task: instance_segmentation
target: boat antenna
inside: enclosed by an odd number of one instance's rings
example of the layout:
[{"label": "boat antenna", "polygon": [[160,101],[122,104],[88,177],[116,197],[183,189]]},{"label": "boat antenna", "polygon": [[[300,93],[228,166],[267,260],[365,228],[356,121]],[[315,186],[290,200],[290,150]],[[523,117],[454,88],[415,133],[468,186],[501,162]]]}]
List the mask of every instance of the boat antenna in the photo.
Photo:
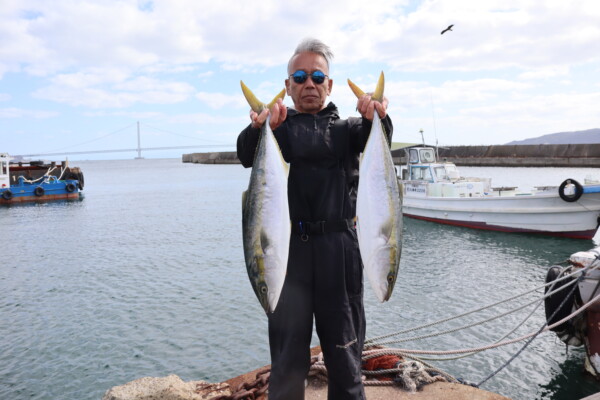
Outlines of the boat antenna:
[{"label": "boat antenna", "polygon": [[419,131],[421,135],[422,139],[422,144],[425,145],[423,133],[424,132],[423,129],[419,129],[421,130]]},{"label": "boat antenna", "polygon": [[430,95],[432,114],[434,130],[434,134],[436,145],[436,159],[439,160],[439,156],[438,141],[437,137],[436,120],[435,115],[433,98],[432,94],[432,90],[430,87]]}]

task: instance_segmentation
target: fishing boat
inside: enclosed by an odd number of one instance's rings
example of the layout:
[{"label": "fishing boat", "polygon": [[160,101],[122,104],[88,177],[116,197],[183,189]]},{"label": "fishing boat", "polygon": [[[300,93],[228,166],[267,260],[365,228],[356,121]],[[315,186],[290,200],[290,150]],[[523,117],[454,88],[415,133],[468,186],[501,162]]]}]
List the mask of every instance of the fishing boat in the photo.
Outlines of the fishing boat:
[{"label": "fishing boat", "polygon": [[399,178],[404,187],[403,214],[408,217],[440,223],[479,229],[509,232],[533,233],[584,239],[593,239],[600,222],[600,184],[581,184],[573,179],[569,179],[556,186],[540,186],[528,191],[522,191],[515,187],[493,187],[490,178],[471,178],[461,177],[456,165],[450,162],[439,162],[434,147],[415,146],[406,149],[407,155],[407,165],[403,166]]},{"label": "fishing boat", "polygon": [[69,167],[66,161],[59,164],[55,162],[46,163],[42,161],[34,161],[11,163],[8,153],[0,153],[0,204],[15,204],[29,202],[41,202],[57,200],[72,200],[81,198],[84,185],[83,172],[77,167]]},{"label": "fishing boat", "polygon": [[585,346],[586,354],[584,365],[586,371],[600,380],[600,246],[589,250],[572,254],[567,261],[567,266],[553,265],[548,271],[545,283],[554,285],[546,288],[546,293],[552,289],[554,294],[545,297],[545,307],[546,319],[550,328],[565,344],[573,346]]}]

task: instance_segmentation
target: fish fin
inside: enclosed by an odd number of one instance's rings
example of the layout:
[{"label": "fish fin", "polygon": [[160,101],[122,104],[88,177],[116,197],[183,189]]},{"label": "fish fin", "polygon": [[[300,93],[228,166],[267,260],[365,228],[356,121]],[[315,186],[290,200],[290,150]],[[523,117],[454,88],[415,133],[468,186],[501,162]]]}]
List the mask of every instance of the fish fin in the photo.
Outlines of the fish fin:
[{"label": "fish fin", "polygon": [[253,93],[243,82],[244,81],[240,81],[242,91],[252,110],[258,113],[259,113],[265,108],[265,104],[259,101]]},{"label": "fish fin", "polygon": [[372,99],[380,102],[383,101],[384,85],[384,75],[383,71],[382,71],[379,78],[376,88],[372,95]]},{"label": "fish fin", "polygon": [[274,98],[266,107],[269,109],[274,105],[279,98],[284,99],[286,93],[286,89],[284,88],[282,91],[277,94]]},{"label": "fish fin", "polygon": [[389,217],[381,226],[380,232],[382,236],[386,238],[386,241],[389,241],[389,238],[392,236],[393,232],[393,218]]},{"label": "fish fin", "polygon": [[265,250],[269,247],[270,243],[269,237],[264,229],[261,229],[260,236],[260,244],[264,255],[266,252]]}]

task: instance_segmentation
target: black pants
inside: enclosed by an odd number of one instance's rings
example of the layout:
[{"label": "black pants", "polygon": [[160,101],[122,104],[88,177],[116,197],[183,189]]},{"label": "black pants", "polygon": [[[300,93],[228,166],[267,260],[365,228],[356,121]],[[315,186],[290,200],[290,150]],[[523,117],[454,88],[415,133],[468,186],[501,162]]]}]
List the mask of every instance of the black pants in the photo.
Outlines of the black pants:
[{"label": "black pants", "polygon": [[286,280],[275,312],[269,315],[269,335],[272,366],[269,388],[269,400],[304,400],[304,384],[310,365],[310,345],[312,334],[313,314],[328,373],[328,400],[365,400],[364,390],[361,380],[361,356],[364,343],[365,319],[363,304],[362,264],[360,259],[355,230],[310,236],[306,242],[297,235],[292,234]]}]

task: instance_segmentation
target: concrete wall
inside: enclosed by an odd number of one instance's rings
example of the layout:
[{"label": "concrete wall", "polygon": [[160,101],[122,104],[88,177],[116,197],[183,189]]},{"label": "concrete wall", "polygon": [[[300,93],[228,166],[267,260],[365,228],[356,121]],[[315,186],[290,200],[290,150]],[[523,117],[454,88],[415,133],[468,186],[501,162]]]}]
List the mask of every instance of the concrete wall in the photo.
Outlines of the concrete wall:
[{"label": "concrete wall", "polygon": [[[600,144],[571,144],[569,145],[503,145],[481,146],[456,146],[439,148],[439,157],[441,161],[446,160],[462,166],[506,166],[545,167],[600,167]],[[403,149],[392,152],[396,162],[402,164],[406,162]]]},{"label": "concrete wall", "polygon": [[[441,162],[445,159],[458,165],[469,166],[499,166],[552,167],[600,167],[600,144],[572,144],[568,145],[503,145],[481,146],[456,146],[439,148],[439,155]],[[185,154],[181,157],[183,162],[210,164],[240,164],[235,152],[215,152],[211,153],[199,153]],[[395,164],[406,164],[404,149],[400,149],[392,152]]]},{"label": "concrete wall", "polygon": [[236,152],[213,152],[209,153],[202,153],[182,154],[182,162],[187,163],[215,164],[240,164],[239,160]]}]

